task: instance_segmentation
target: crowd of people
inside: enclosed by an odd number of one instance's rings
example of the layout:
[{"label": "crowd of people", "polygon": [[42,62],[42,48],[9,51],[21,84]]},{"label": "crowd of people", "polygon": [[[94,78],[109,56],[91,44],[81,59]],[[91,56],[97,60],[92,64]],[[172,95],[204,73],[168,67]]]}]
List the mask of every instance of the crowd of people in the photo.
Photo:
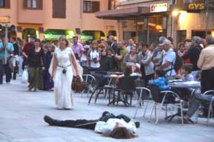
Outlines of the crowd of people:
[{"label": "crowd of people", "polygon": [[[22,76],[24,70],[28,72],[28,91],[47,90],[54,90],[56,101],[57,109],[72,109],[74,102],[71,88],[73,76],[80,76],[86,70],[91,71],[120,72],[124,72],[125,76],[133,74],[140,74],[141,79],[144,79],[145,85],[154,84],[158,86],[160,90],[165,90],[170,89],[168,81],[170,79],[181,79],[184,81],[201,81],[201,90],[196,90],[190,101],[190,106],[188,111],[184,118],[188,121],[198,108],[200,103],[203,101],[211,101],[214,97],[204,97],[201,94],[208,90],[214,89],[214,40],[212,36],[207,36],[205,40],[195,35],[192,39],[187,39],[184,41],[175,45],[171,37],[160,37],[158,43],[153,43],[150,45],[143,43],[135,43],[133,39],[129,39],[128,41],[115,41],[114,36],[109,35],[106,40],[95,40],[91,42],[87,42],[81,43],[78,36],[74,36],[71,43],[63,36],[60,37],[58,41],[41,41],[33,36],[28,39],[28,42],[25,42],[19,38],[9,38],[9,42],[6,42],[5,38],[0,38],[0,84],[3,84],[3,76],[6,75],[6,83],[10,83],[11,79],[15,80],[17,75]],[[46,122],[51,123],[52,119],[46,117]],[[76,127],[76,125],[72,123],[72,127]],[[192,90],[186,89],[187,92]],[[93,122],[93,130],[95,126]],[[59,125],[55,123],[52,125]]]}]

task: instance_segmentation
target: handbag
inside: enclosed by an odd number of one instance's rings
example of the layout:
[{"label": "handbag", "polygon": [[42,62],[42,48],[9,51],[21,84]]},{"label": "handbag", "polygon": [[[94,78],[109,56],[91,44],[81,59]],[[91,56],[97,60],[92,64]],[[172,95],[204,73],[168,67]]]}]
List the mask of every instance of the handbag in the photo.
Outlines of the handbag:
[{"label": "handbag", "polygon": [[78,77],[74,76],[72,83],[72,90],[76,92],[82,92],[85,88],[86,90],[87,84],[87,82],[86,81],[82,81],[80,77]]}]

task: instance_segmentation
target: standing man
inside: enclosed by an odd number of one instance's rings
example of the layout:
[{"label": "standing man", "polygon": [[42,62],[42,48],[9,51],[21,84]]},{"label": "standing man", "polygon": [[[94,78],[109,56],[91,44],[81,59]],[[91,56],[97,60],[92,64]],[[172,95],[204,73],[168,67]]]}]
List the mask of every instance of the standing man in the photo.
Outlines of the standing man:
[{"label": "standing man", "polygon": [[10,54],[12,54],[14,50],[13,44],[9,42],[6,44],[5,38],[2,38],[2,42],[0,42],[0,84],[3,84],[3,76],[5,72],[6,76],[6,83],[9,83],[11,79],[11,71],[9,67],[8,62],[7,63],[9,56],[10,58]]},{"label": "standing man", "polygon": [[129,54],[133,46],[135,47],[136,45],[135,46],[134,41],[132,38],[128,40],[128,44],[126,48],[128,52]]},{"label": "standing man", "polygon": [[172,44],[170,40],[166,39],[165,40],[164,38],[163,43],[162,43],[158,46],[163,46],[163,48],[165,51],[166,52],[163,58],[163,62],[162,63],[159,67],[160,70],[164,70],[166,72],[166,76],[174,77],[176,76],[176,72],[175,71],[174,66],[176,59],[176,55],[173,49],[172,48]]},{"label": "standing man", "polygon": [[25,67],[28,63],[27,64],[28,54],[31,48],[35,48],[34,42],[35,44],[35,38],[36,40],[35,36],[30,36],[29,41],[29,42],[24,45],[22,52],[23,58],[24,56],[23,69],[24,69]]},{"label": "standing man", "polygon": [[201,87],[202,93],[203,93],[208,90],[214,89],[214,41],[213,37],[209,36],[207,36],[206,39],[207,47],[202,50],[197,64],[198,66],[202,71],[201,78]]},{"label": "standing man", "polygon": [[74,55],[75,55],[77,60],[80,60],[81,57],[83,52],[84,52],[84,49],[81,43],[78,42],[78,36],[74,36],[73,39],[73,43],[72,47],[71,47],[74,53]]},{"label": "standing man", "polygon": [[199,70],[197,66],[197,61],[198,63],[199,56],[203,47],[201,46],[202,42],[202,39],[200,37],[196,36],[194,36],[192,40],[193,44],[192,45],[188,50],[182,57],[184,60],[189,58],[192,65],[193,65],[193,69],[192,69],[193,71],[198,70]]},{"label": "standing man", "polygon": [[114,40],[114,36],[113,35],[109,35],[108,38],[108,43],[110,47],[114,52],[115,55],[116,53],[119,54],[119,50],[117,48],[117,44]]}]

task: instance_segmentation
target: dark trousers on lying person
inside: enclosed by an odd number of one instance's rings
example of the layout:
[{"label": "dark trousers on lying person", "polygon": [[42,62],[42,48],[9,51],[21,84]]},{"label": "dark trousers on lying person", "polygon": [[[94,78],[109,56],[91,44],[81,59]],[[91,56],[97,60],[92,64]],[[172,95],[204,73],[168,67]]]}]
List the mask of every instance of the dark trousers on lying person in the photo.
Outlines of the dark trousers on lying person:
[{"label": "dark trousers on lying person", "polygon": [[95,120],[77,119],[79,120],[66,120],[62,121],[58,120],[53,120],[50,125],[55,126],[66,127],[81,128],[94,130],[95,126],[98,121],[103,121],[107,122],[107,120],[111,118],[115,118],[122,119],[128,123],[131,119],[128,117],[122,114],[117,116],[116,116],[113,114],[106,111],[105,111],[99,119]]}]

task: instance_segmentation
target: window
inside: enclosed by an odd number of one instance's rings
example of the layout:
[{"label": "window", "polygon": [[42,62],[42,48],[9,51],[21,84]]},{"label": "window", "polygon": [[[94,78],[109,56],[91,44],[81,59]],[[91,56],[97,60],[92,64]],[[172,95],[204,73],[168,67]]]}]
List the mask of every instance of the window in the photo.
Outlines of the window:
[{"label": "window", "polygon": [[53,10],[52,17],[55,18],[66,18],[66,0],[53,0],[53,7],[52,12]]},{"label": "window", "polygon": [[24,8],[29,9],[42,9],[43,4],[43,0],[24,0]]},{"label": "window", "polygon": [[109,0],[108,3],[109,3],[108,8],[109,10],[113,10],[117,8],[117,4],[118,4],[117,0]]},{"label": "window", "polygon": [[10,0],[0,0],[0,8],[10,8]]},{"label": "window", "polygon": [[92,13],[96,12],[100,10],[100,2],[96,1],[84,1],[83,4],[83,12],[86,13]]}]

